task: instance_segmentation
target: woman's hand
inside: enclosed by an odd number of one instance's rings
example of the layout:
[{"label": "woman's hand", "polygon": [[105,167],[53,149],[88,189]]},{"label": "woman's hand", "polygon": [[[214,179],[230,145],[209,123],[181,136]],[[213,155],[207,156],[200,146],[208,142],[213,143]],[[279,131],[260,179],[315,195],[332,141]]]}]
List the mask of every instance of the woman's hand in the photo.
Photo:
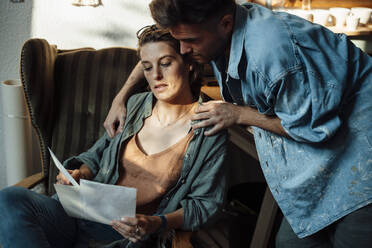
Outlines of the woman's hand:
[{"label": "woman's hand", "polygon": [[[80,183],[80,179],[84,179],[89,180],[93,178],[93,175],[91,171],[87,165],[86,164],[82,164],[79,169],[71,170],[67,170],[70,174],[75,180],[76,182]],[[72,185],[66,177],[60,172],[57,176],[56,178],[57,180],[56,184]]]},{"label": "woman's hand", "polygon": [[[70,181],[60,172],[57,176],[56,179],[57,179],[56,183],[59,184],[68,185],[72,185]],[[79,169],[74,169],[76,170],[67,170],[70,174],[75,180],[77,182],[79,182],[81,177],[82,177],[81,172]]]},{"label": "woman's hand", "polygon": [[114,221],[111,222],[111,226],[124,237],[135,243],[136,242],[142,239],[143,236],[156,232],[161,226],[161,218],[158,216],[150,216],[138,214],[134,218],[128,217],[124,217],[120,220]]}]

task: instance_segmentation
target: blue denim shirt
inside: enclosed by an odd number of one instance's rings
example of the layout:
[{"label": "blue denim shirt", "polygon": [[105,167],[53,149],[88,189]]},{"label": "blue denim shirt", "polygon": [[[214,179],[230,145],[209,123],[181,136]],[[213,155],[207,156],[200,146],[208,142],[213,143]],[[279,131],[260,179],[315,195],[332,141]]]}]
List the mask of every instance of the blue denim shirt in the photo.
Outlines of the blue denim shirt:
[{"label": "blue denim shirt", "polygon": [[261,166],[274,197],[296,234],[301,238],[315,233],[351,212],[372,202],[372,58],[353,45],[344,34],[338,35],[321,26],[282,12],[273,12],[263,7],[250,3],[237,7],[228,65],[223,57],[210,62],[221,89],[221,93],[226,101],[257,108],[260,113],[279,117],[282,125],[291,138],[283,137],[257,127],[254,128],[254,135]]}]

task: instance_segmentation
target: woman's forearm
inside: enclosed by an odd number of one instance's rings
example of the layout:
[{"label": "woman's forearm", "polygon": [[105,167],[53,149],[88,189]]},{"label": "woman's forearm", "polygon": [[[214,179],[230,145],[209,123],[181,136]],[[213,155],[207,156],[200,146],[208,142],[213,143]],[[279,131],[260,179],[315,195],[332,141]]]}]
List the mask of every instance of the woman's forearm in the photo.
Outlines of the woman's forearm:
[{"label": "woman's forearm", "polygon": [[175,211],[165,215],[165,217],[167,221],[166,228],[169,229],[179,229],[182,227],[183,223],[183,210],[182,208]]}]

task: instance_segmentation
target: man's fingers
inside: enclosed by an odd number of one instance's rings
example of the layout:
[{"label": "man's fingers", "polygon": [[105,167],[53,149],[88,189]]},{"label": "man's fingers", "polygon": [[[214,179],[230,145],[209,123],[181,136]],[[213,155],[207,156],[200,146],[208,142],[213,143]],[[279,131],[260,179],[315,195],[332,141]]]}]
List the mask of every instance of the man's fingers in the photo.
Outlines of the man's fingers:
[{"label": "man's fingers", "polygon": [[208,119],[214,116],[213,115],[213,114],[209,112],[201,112],[203,113],[198,113],[191,116],[191,119],[192,121],[197,120],[201,120]]},{"label": "man's fingers", "polygon": [[199,105],[195,110],[194,112],[196,113],[200,113],[207,112],[211,110],[213,106],[209,104],[202,104],[204,105]]},{"label": "man's fingers", "polygon": [[205,131],[204,134],[206,136],[211,136],[215,134],[222,129],[222,126],[220,125],[215,125],[214,127],[209,130]]},{"label": "man's fingers", "polygon": [[126,118],[125,116],[121,116],[120,119],[119,125],[116,131],[116,135],[117,134],[123,131],[124,126],[125,122],[125,118]]},{"label": "man's fingers", "polygon": [[210,101],[202,103],[195,109],[195,113],[207,112],[215,108],[215,106],[216,106],[221,103],[225,103],[223,101],[219,101],[219,100],[217,101]]},{"label": "man's fingers", "polygon": [[112,125],[106,126],[105,127],[106,130],[109,137],[112,138],[114,137],[115,130],[114,129],[115,124],[113,123]]},{"label": "man's fingers", "polygon": [[192,126],[193,129],[201,128],[210,126],[215,124],[215,122],[211,119],[207,119],[203,121],[201,121],[193,125]]}]

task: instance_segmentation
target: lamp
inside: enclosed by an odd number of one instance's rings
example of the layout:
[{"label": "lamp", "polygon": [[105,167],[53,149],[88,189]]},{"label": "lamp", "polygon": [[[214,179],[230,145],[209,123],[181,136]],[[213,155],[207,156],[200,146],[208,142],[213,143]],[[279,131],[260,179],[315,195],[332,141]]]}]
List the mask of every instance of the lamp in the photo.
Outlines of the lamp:
[{"label": "lamp", "polygon": [[89,6],[96,7],[100,5],[102,5],[101,0],[72,0],[72,4],[76,6]]}]

